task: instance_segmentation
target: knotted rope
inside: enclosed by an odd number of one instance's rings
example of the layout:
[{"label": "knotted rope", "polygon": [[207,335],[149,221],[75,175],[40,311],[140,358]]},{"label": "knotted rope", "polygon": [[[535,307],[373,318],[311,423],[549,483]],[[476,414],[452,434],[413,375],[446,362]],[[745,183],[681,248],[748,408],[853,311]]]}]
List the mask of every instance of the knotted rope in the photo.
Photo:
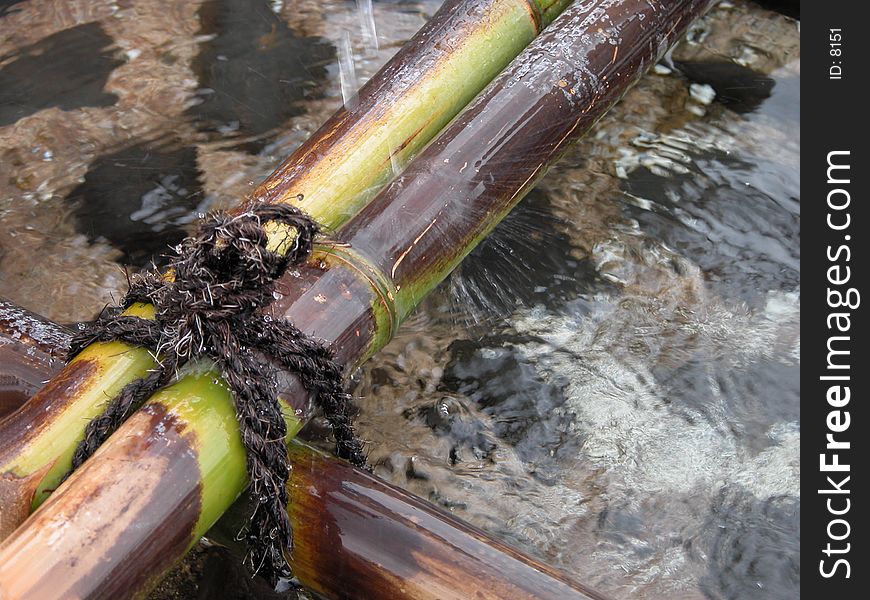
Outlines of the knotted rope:
[{"label": "knotted rope", "polygon": [[[103,413],[88,423],[84,438],[75,450],[71,472],[80,466],[149,396],[172,380],[178,369],[188,361],[204,358],[213,360],[231,390],[247,458],[247,467],[254,506],[247,535],[248,557],[253,567],[272,581],[289,571],[281,547],[292,548],[292,532],[287,510],[288,496],[286,486],[290,470],[284,439],[287,433],[277,396],[279,369],[295,374],[333,428],[337,455],[357,466],[366,466],[361,444],[354,434],[350,412],[351,398],[342,385],[342,370],[322,343],[306,335],[287,320],[271,318],[260,311],[272,301],[275,283],[290,265],[301,264],[310,256],[319,225],[295,207],[252,202],[237,216],[215,215],[203,222],[198,234],[181,242],[169,258],[172,277],[164,277],[154,268],[132,281],[122,304],[125,309],[136,302],[150,302],[156,309],[155,320],[121,315],[119,309],[104,312],[96,321],[81,325],[68,353],[71,359],[92,342],[118,340],[153,351],[160,364],[146,376],[128,384],[108,404]],[[282,254],[269,250],[265,222],[281,223],[291,230],[282,244],[290,248]]]}]

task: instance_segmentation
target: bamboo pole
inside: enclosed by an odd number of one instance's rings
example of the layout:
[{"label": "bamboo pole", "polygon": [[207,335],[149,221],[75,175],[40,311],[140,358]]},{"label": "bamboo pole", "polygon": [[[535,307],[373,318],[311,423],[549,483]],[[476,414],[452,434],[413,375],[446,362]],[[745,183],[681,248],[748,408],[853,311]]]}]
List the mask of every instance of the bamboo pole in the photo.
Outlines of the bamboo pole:
[{"label": "bamboo pole", "polygon": [[19,407],[64,366],[63,349],[68,346],[71,334],[63,328],[0,298],[0,422],[7,415]]},{"label": "bamboo pole", "polygon": [[[330,230],[336,228],[361,207],[387,181],[394,169],[400,168],[536,36],[571,0],[447,0],[441,9],[359,92],[359,103],[352,109],[342,108],[272,174],[253,194],[254,199],[297,204]],[[156,363],[148,351],[118,342],[92,344],[18,412],[0,424],[0,539],[4,538],[46,497],[70,467],[71,457],[88,421],[100,413],[105,403],[126,384],[145,375]],[[137,303],[128,312],[136,316],[153,317],[153,307]]]},{"label": "bamboo pole", "polygon": [[[371,600],[407,596],[413,587],[439,591],[475,579],[502,589],[524,589],[536,597],[546,592],[569,599],[583,586],[551,568],[508,547],[443,510],[346,463],[294,441],[288,447],[294,475],[287,484],[291,500],[287,509],[295,525],[295,551],[290,565],[303,581],[316,581],[321,593],[333,598],[342,597],[341,590],[352,587]],[[0,299],[0,382],[7,376],[18,382],[8,388],[20,397],[27,396],[31,387],[54,376],[64,365],[59,359],[71,340],[71,331]],[[241,557],[244,550],[234,538],[249,514],[244,495],[207,534],[209,538],[227,546]],[[448,574],[438,570],[419,572],[411,585],[404,576],[413,570],[419,555],[453,563],[456,568]],[[601,598],[593,592],[588,591],[589,598]]]},{"label": "bamboo pole", "polygon": [[253,197],[271,202],[293,203],[315,217],[328,229],[338,228],[361,208],[430,140],[573,0],[523,0],[455,1],[447,2],[432,18],[358,94],[358,105],[353,109],[341,108],[306,142],[266,180],[255,189]]},{"label": "bamboo pole", "polygon": [[[278,289],[284,296],[274,306],[277,315],[287,316],[309,333],[330,341],[338,359],[350,368],[359,364],[387,340],[398,323],[516,203],[571,142],[583,134],[670,45],[709,4],[709,0],[684,0],[662,3],[639,0],[592,0],[574,5],[460,115],[403,173],[338,233],[335,244],[322,248],[300,272]],[[209,527],[244,485],[244,458],[227,389],[207,370],[193,366],[182,380],[156,394],[0,548],[0,589],[10,598],[39,597],[41,593],[60,591],[81,597],[106,597],[146,589]],[[519,590],[494,589],[485,583],[471,590],[414,590],[422,597],[531,597]],[[415,569],[402,575],[411,583],[419,572],[453,569],[451,564],[415,555]],[[294,382],[284,394],[300,410],[306,405],[305,393]],[[355,597],[356,589],[341,590],[345,597]],[[318,592],[316,579],[306,583]],[[128,465],[139,466],[133,477]],[[88,555],[77,555],[86,546]]]}]

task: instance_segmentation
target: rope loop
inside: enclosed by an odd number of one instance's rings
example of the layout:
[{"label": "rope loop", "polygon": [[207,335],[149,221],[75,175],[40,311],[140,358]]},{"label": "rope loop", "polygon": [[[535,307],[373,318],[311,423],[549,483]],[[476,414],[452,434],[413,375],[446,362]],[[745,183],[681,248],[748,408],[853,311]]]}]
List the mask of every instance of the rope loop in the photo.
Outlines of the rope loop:
[{"label": "rope loop", "polygon": [[[84,439],[77,445],[69,477],[153,392],[170,383],[179,368],[189,361],[204,358],[213,360],[233,394],[236,413],[247,456],[247,467],[254,507],[246,535],[250,565],[273,582],[289,572],[283,551],[292,549],[292,528],[287,514],[289,463],[284,439],[287,432],[277,395],[279,370],[296,375],[333,428],[337,455],[360,467],[366,466],[362,445],[355,434],[352,421],[352,399],[343,386],[342,369],[324,343],[305,334],[290,322],[260,314],[273,299],[274,285],[289,267],[307,261],[320,228],[312,218],[293,206],[252,202],[238,215],[214,214],[203,222],[197,234],[182,241],[169,257],[170,277],[152,269],[133,279],[121,306],[145,301],[155,306],[155,320],[123,315],[120,306],[103,312],[95,322],[80,325],[69,352],[70,360],[92,342],[117,340],[150,349],[160,362],[148,375],[125,386],[87,426]],[[277,244],[284,252],[270,250],[269,223],[280,225],[286,237]]]}]

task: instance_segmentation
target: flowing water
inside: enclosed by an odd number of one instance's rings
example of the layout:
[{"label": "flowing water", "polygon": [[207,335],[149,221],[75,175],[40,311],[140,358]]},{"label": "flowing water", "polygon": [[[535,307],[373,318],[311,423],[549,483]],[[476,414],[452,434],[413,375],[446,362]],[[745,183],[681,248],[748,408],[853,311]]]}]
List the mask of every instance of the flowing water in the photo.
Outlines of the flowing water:
[{"label": "flowing water", "polygon": [[[567,156],[450,279],[425,301],[389,346],[356,375],[360,430],[377,473],[618,598],[799,598],[799,322],[799,23],[755,5],[724,1]],[[138,266],[188,231],[201,211],[233,204],[354,92],[437,9],[438,1],[226,0],[159,2],[12,0],[0,3],[0,295],[61,322],[87,319],[125,288],[123,265]],[[186,563],[154,597],[220,597],[254,597],[243,577],[229,580],[211,556],[202,564]]]}]

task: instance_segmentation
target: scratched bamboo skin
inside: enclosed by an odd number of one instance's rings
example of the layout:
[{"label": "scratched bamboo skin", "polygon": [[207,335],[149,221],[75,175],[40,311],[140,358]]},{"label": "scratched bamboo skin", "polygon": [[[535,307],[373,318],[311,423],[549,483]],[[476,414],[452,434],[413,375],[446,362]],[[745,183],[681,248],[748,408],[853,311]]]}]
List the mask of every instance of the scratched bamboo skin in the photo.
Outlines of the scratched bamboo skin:
[{"label": "scratched bamboo skin", "polygon": [[[296,548],[291,565],[302,581],[317,582],[317,588],[331,597],[339,597],[344,587],[364,589],[368,598],[394,598],[415,588],[415,598],[453,583],[431,575],[410,580],[404,574],[414,571],[416,556],[452,556],[462,575],[460,581],[479,580],[481,585],[505,587],[537,593],[550,589],[554,595],[570,598],[579,584],[530,557],[516,551],[431,504],[354,467],[294,441],[289,446],[294,475],[287,487],[291,497],[288,509],[294,525]],[[71,337],[71,331],[0,299],[0,381],[8,382],[2,391],[16,395],[17,404],[10,395],[10,406],[19,406],[38,384],[59,372],[63,365],[62,354]],[[210,539],[229,545],[241,558],[245,549],[235,538],[248,516],[248,504],[239,500],[207,534]],[[589,598],[600,598],[594,592],[588,591]]]},{"label": "scratched bamboo skin", "polygon": [[[405,171],[336,235],[336,241],[316,255],[282,291],[285,295],[273,309],[302,325],[306,332],[329,340],[343,364],[354,366],[370,354],[396,325],[497,223],[571,143],[587,130],[664,51],[709,4],[708,0],[688,0],[660,3],[631,0],[593,0],[575,4],[478,98]],[[101,597],[115,592],[118,578],[130,590],[144,590],[161,575],[168,555],[180,556],[186,547],[177,532],[185,532],[188,548],[226,508],[233,484],[239,492],[244,484],[243,459],[227,391],[205,372],[197,372],[155,395],[121,430],[0,548],[0,588],[11,598],[35,596],[61,581],[72,596]],[[409,582],[440,571],[456,581],[450,558],[409,555],[414,558],[413,568],[401,574]],[[474,589],[439,590],[443,597],[516,597],[513,591],[483,585]],[[68,564],[92,528],[101,528],[100,544],[91,547],[91,558]],[[148,477],[134,478],[117,475],[130,461],[151,466]],[[51,534],[62,523],[68,533],[54,540],[53,552],[44,552]],[[304,404],[304,395],[290,387],[287,398]],[[340,597],[366,597],[348,588],[337,591]],[[321,581],[305,581],[317,592]],[[318,572],[336,565],[318,565]],[[545,592],[524,597],[549,597]]]},{"label": "scratched bamboo skin", "polygon": [[[417,152],[571,1],[567,0],[448,0],[412,40],[360,90],[358,104],[352,109],[341,109],[254,191],[253,199],[297,204],[329,229],[337,228],[380,189],[393,172]],[[149,352],[119,342],[92,344],[12,418],[0,424],[0,540],[10,533],[30,512],[44,500],[70,466],[72,454],[87,422],[101,412],[104,403],[126,384],[146,374],[156,364]],[[139,303],[130,308],[129,314],[152,317],[153,308]],[[286,407],[291,432],[298,426],[293,411]]]}]

